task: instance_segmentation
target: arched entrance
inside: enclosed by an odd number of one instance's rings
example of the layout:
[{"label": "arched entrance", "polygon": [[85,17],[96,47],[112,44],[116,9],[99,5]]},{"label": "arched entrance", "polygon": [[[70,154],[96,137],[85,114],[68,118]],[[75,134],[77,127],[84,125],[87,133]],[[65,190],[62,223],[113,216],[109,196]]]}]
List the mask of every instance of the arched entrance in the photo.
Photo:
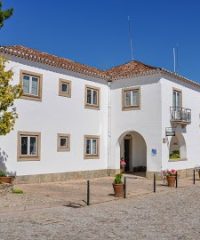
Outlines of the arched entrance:
[{"label": "arched entrance", "polygon": [[176,135],[172,137],[170,142],[169,157],[170,160],[177,160],[181,159],[183,160],[187,158],[186,149],[186,145],[185,140],[182,134],[180,133],[176,133]]},{"label": "arched entrance", "polygon": [[146,143],[142,135],[135,131],[130,131],[121,135],[119,139],[120,149],[120,160],[121,158],[125,159],[126,163],[125,172],[128,173],[132,173],[141,175],[145,175],[147,167],[147,150]]}]

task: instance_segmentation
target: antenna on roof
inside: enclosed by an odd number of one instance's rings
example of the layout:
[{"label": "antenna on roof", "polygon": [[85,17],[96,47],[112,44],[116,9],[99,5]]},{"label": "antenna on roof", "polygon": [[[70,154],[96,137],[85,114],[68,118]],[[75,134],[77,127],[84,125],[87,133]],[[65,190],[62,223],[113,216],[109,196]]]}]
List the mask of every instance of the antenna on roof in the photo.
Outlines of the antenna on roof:
[{"label": "antenna on roof", "polygon": [[178,57],[178,45],[177,43],[176,47],[173,48],[173,71],[176,72],[177,72],[179,66]]},{"label": "antenna on roof", "polygon": [[133,42],[131,34],[131,23],[130,16],[128,16],[128,20],[129,34],[129,40],[130,48],[131,60],[134,60],[133,53]]},{"label": "antenna on roof", "polygon": [[173,48],[173,66],[174,70],[173,68],[174,72],[176,72],[176,50],[177,49]]}]

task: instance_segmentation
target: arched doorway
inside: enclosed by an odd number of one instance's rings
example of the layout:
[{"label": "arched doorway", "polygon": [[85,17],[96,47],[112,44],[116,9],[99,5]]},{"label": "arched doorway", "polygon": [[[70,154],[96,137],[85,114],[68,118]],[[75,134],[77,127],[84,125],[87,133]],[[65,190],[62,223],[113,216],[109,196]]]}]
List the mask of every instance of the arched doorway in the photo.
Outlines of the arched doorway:
[{"label": "arched doorway", "polygon": [[176,135],[171,138],[169,152],[169,159],[172,160],[178,160],[182,159],[183,160],[187,158],[186,145],[185,140],[182,134],[180,133],[176,133]]},{"label": "arched doorway", "polygon": [[146,143],[142,135],[135,131],[130,131],[121,135],[119,139],[120,149],[120,160],[121,158],[125,159],[126,163],[125,172],[128,173],[132,173],[142,175],[144,176],[146,172],[147,166],[147,150]]}]

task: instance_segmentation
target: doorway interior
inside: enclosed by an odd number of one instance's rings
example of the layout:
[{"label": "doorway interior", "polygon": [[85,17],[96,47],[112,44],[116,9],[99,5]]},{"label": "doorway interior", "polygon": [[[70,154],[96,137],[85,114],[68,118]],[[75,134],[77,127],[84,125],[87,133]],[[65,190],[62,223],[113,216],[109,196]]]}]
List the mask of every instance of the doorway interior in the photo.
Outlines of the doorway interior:
[{"label": "doorway interior", "polygon": [[125,173],[128,173],[141,176],[146,176],[147,164],[147,156],[146,143],[143,137],[138,133],[134,131],[133,132],[129,132],[123,135],[120,141],[120,157],[124,159],[125,159],[126,163],[125,169]]}]

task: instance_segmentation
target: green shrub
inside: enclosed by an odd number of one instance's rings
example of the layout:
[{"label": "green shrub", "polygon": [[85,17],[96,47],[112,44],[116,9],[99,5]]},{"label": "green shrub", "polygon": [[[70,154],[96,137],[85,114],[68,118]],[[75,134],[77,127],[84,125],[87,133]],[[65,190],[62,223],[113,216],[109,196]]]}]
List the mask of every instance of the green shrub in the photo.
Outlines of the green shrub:
[{"label": "green shrub", "polygon": [[116,174],[115,176],[114,183],[117,184],[122,184],[123,183],[122,178],[123,175],[121,174]]},{"label": "green shrub", "polygon": [[19,194],[23,194],[23,190],[22,190],[18,188],[12,188],[11,192],[12,190],[12,193]]},{"label": "green shrub", "polygon": [[178,150],[174,150],[174,152],[173,150],[171,154],[170,152],[170,159],[176,159],[180,158],[180,151]]},{"label": "green shrub", "polygon": [[1,170],[0,171],[0,177],[6,177],[7,175],[5,171]]}]

